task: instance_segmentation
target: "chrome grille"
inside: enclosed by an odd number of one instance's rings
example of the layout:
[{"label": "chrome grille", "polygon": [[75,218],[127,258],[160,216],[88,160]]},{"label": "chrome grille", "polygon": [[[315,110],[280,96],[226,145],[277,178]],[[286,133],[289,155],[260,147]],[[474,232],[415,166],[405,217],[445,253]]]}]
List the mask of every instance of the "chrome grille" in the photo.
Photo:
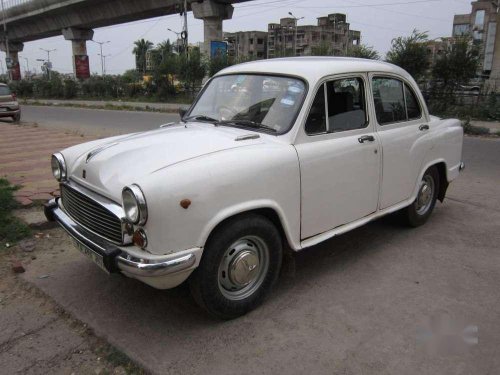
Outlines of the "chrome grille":
[{"label": "chrome grille", "polygon": [[61,185],[61,196],[63,205],[67,213],[77,222],[86,228],[101,236],[106,238],[115,243],[120,244],[123,242],[121,220],[111,212],[87,196],[65,185]]}]

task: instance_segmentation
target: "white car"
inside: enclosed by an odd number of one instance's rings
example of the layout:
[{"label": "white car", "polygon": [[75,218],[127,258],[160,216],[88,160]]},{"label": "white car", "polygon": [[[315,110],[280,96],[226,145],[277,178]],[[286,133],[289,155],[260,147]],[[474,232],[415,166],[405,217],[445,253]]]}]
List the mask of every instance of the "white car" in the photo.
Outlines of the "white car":
[{"label": "white car", "polygon": [[[52,166],[55,178],[60,181],[61,198],[48,203],[45,209],[47,217],[58,222],[74,240],[77,247],[107,272],[118,272],[160,289],[172,288],[188,280],[195,300],[210,313],[224,319],[237,317],[256,307],[263,299],[277,279],[285,249],[300,251],[393,212],[400,211],[400,218],[412,226],[418,226],[427,221],[438,199],[443,200],[449,183],[456,178],[463,167],[462,158],[463,131],[459,120],[444,120],[430,116],[416,83],[407,72],[391,64],[361,59],[307,57],[257,61],[229,67],[212,77],[180,122],[167,124],[156,130],[98,140],[71,147],[53,155]],[[273,83],[273,90],[268,89],[269,78]],[[241,90],[230,90],[236,84]]]}]

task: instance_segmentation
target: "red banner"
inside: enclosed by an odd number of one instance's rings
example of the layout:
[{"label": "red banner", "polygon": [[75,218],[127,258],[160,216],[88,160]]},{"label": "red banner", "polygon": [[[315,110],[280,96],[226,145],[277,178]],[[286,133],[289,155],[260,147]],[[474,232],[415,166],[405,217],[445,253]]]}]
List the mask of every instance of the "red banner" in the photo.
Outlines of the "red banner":
[{"label": "red banner", "polygon": [[12,80],[13,80],[17,81],[21,79],[21,75],[20,66],[19,62],[15,62],[11,70],[11,74]]},{"label": "red banner", "polygon": [[89,60],[88,55],[76,55],[74,56],[75,62],[75,70],[76,78],[82,79],[86,79],[90,77],[90,75]]}]

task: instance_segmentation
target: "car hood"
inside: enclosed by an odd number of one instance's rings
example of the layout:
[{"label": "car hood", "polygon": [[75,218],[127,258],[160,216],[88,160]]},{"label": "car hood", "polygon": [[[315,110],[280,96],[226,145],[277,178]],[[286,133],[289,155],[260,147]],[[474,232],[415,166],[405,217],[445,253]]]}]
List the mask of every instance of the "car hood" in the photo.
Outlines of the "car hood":
[{"label": "car hood", "polygon": [[[152,174],[177,163],[230,149],[259,144],[268,141],[276,137],[241,129],[226,127],[216,127],[211,124],[203,123],[188,123],[171,125],[157,130],[106,139],[96,142],[89,142],[88,147],[76,146],[80,148],[73,162],[68,161],[69,177],[73,180],[113,200],[120,201],[123,187],[133,183],[141,184],[141,179],[148,175]],[[243,141],[236,139],[244,137]],[[247,134],[254,137],[245,137]]]}]

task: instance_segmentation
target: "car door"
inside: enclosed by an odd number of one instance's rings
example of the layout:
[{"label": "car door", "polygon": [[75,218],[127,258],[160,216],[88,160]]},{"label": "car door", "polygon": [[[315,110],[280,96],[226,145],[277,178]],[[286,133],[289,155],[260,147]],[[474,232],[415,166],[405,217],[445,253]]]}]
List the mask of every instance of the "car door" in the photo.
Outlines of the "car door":
[{"label": "car door", "polygon": [[430,130],[419,98],[410,84],[399,77],[373,74],[371,78],[377,131],[382,148],[382,165],[383,175],[381,183],[380,200],[379,208],[384,209],[408,199],[413,192],[425,151],[425,142],[420,142]]},{"label": "car door", "polygon": [[368,92],[365,74],[328,80],[322,83],[316,93],[303,128],[305,134],[295,146],[298,154],[301,177],[301,239],[305,239],[359,219],[376,211],[378,202],[380,166],[379,143],[373,122],[369,119],[366,100]]}]

